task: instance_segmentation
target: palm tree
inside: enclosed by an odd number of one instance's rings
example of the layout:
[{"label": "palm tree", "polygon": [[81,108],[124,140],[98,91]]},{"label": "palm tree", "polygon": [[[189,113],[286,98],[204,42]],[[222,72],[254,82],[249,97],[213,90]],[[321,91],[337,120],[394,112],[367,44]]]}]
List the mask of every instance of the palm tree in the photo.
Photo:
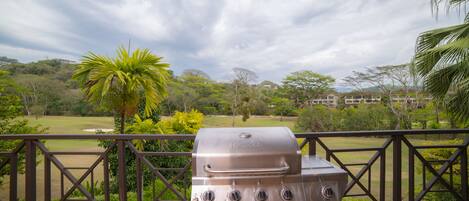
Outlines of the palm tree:
[{"label": "palm tree", "polygon": [[[458,120],[465,121],[469,119],[469,15],[464,8],[469,2],[469,0],[447,0],[447,4],[452,7],[458,7],[466,11],[464,21],[462,24],[436,29],[421,33],[417,40],[416,49],[414,60],[415,67],[419,75],[423,77],[426,89],[436,98],[441,100],[445,100],[448,109]],[[442,1],[438,0],[432,0],[432,5],[434,10],[438,11],[438,4]]]},{"label": "palm tree", "polygon": [[121,46],[117,51],[117,56],[114,58],[98,55],[91,52],[84,56],[73,76],[82,86],[87,100],[97,105],[115,113],[120,116],[120,133],[124,133],[126,116],[130,116],[136,113],[139,101],[142,97],[145,101],[144,113],[147,117],[152,113],[167,94],[166,89],[167,83],[169,79],[169,64],[160,62],[162,58],[153,54],[147,49],[136,49],[132,54]]}]

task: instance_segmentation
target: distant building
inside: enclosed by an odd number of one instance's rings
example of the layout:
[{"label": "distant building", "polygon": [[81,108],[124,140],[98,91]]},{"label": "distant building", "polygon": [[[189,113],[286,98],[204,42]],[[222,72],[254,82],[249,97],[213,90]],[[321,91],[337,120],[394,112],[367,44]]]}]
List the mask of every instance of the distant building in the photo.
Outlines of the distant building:
[{"label": "distant building", "polygon": [[77,62],[72,60],[62,59],[53,59],[61,63],[66,64],[76,64]]},{"label": "distant building", "polygon": [[345,96],[344,99],[345,105],[350,105],[367,104],[377,104],[381,102],[381,96]]},{"label": "distant building", "polygon": [[337,107],[338,103],[339,97],[333,94],[328,94],[327,96],[314,99],[313,99],[310,101],[312,105],[325,105],[329,107]]},{"label": "distant building", "polygon": [[[379,104],[384,102],[383,98],[379,95],[370,95],[372,94],[364,95],[347,95],[340,97],[334,94],[328,94],[328,95],[312,99],[308,102],[312,105],[324,105],[330,107],[338,107],[339,100],[343,99],[345,106],[354,106],[362,104]],[[408,97],[402,96],[393,96],[390,100],[394,103],[398,103],[402,104],[405,103],[413,105],[419,107],[424,107],[428,102],[432,101],[432,97],[424,97],[418,98],[407,96]]]},{"label": "distant building", "polygon": [[279,85],[273,82],[269,81],[262,81],[262,82],[257,85],[257,86],[270,89],[277,89]]},{"label": "distant building", "polygon": [[407,102],[409,104],[418,104],[430,102],[432,99],[432,97],[426,97],[422,99],[418,99],[413,97],[402,97],[398,96],[396,97],[392,97],[392,102],[395,103],[403,103]]}]

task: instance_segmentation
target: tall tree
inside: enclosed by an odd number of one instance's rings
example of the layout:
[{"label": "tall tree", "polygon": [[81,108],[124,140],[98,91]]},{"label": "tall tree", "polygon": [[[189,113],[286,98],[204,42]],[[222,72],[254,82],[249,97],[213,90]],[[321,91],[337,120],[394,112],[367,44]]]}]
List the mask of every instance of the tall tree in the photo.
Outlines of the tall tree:
[{"label": "tall tree", "polygon": [[283,79],[282,84],[283,84],[282,89],[284,92],[284,94],[294,101],[297,107],[302,107],[306,106],[311,99],[323,94],[328,91],[332,90],[331,87],[335,80],[335,79],[329,76],[322,75],[308,70],[293,72]]},{"label": "tall tree", "polygon": [[232,82],[233,91],[232,104],[231,108],[232,110],[232,125],[234,128],[235,121],[235,117],[239,110],[243,116],[243,121],[245,121],[249,118],[252,104],[252,98],[253,94],[251,85],[249,84],[257,79],[256,73],[250,70],[242,68],[234,68],[234,78]]},{"label": "tall tree", "polygon": [[426,88],[434,97],[445,101],[447,108],[458,119],[462,121],[469,120],[469,12],[464,8],[469,4],[469,0],[448,0],[444,1],[438,0],[432,0],[432,10],[438,11],[440,3],[446,2],[448,9],[456,7],[465,11],[465,18],[462,24],[427,31],[420,34],[417,40],[414,62],[419,75],[423,77]]},{"label": "tall tree", "polygon": [[[351,83],[350,85],[358,88],[358,90],[363,91],[360,87],[374,87],[378,89],[384,97],[386,106],[390,109],[398,123],[394,126],[396,129],[403,128],[411,129],[410,109],[412,109],[417,105],[408,104],[410,101],[410,91],[415,83],[412,76],[410,67],[407,63],[401,65],[397,65],[381,66],[372,68],[368,68],[363,72],[356,72],[355,70],[351,76],[348,76],[343,80],[347,83]],[[393,101],[393,98],[399,98],[397,97],[405,99],[402,101]]]},{"label": "tall tree", "polygon": [[[43,133],[47,130],[38,126],[30,126],[27,120],[16,118],[22,115],[22,110],[21,99],[17,95],[17,86],[11,78],[6,71],[0,70],[0,135],[5,134],[26,134],[30,133],[39,134]],[[0,152],[9,152],[18,146],[18,140],[0,140]],[[24,152],[20,152],[18,156],[18,164],[19,171],[23,171],[25,162]],[[8,163],[7,165],[0,170],[0,186],[3,182],[3,176],[8,175],[10,170]]]},{"label": "tall tree", "polygon": [[283,117],[286,115],[292,114],[294,112],[295,108],[293,101],[290,100],[290,99],[278,97],[274,97],[271,102],[273,107],[274,113],[274,114],[279,115],[280,115],[280,121],[283,121]]},{"label": "tall tree", "polygon": [[189,112],[193,107],[197,98],[199,97],[199,95],[196,90],[193,89],[192,86],[180,81],[181,80],[173,80],[168,86],[170,97],[169,95],[166,101],[175,106],[177,110],[185,112]]},{"label": "tall tree", "polygon": [[120,118],[120,133],[125,133],[125,118],[132,115],[136,112],[141,96],[145,99],[145,103],[144,112],[147,117],[152,113],[167,94],[166,88],[169,77],[168,69],[170,65],[161,62],[162,58],[151,53],[149,49],[137,49],[132,53],[128,52],[125,48],[121,47],[117,49],[117,56],[114,58],[90,53],[84,56],[78,68],[72,77],[82,84],[86,98],[91,102],[119,114]]}]

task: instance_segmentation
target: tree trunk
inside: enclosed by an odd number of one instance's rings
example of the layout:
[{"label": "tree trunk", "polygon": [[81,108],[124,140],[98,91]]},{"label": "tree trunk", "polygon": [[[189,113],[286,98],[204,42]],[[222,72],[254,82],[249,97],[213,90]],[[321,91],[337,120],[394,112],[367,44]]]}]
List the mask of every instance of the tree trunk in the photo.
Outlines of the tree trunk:
[{"label": "tree trunk", "polygon": [[232,127],[235,127],[235,118],[236,114],[235,113],[235,109],[233,105],[232,107]]},{"label": "tree trunk", "polygon": [[238,91],[238,86],[236,83],[235,88],[235,93],[234,104],[232,108],[232,127],[235,127],[235,123],[236,111],[237,107]]},{"label": "tree trunk", "polygon": [[123,111],[121,112],[120,121],[120,134],[124,134],[125,132],[125,111]]}]

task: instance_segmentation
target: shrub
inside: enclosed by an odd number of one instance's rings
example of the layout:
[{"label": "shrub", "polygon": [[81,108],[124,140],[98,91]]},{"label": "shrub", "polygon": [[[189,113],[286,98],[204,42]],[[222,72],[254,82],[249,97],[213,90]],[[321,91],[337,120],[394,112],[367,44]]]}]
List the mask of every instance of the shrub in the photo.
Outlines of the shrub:
[{"label": "shrub", "polygon": [[300,129],[307,131],[315,131],[313,132],[322,131],[331,131],[335,130],[339,128],[338,123],[340,121],[340,117],[339,113],[336,109],[328,108],[322,105],[316,105],[314,106],[305,108],[301,110],[295,126]]},{"label": "shrub", "polygon": [[[203,114],[194,110],[188,113],[182,112],[176,112],[172,117],[160,120],[158,123],[150,119],[142,119],[135,115],[135,122],[127,127],[126,132],[130,134],[194,134],[201,128],[203,120]],[[168,151],[175,152],[191,152],[193,141],[173,141],[137,140],[132,143],[140,150],[154,152]],[[160,157],[146,157],[155,167],[164,168],[179,168],[183,167],[189,162],[189,158],[185,157]],[[135,155],[127,148],[125,152],[126,166],[127,175],[126,182],[129,191],[136,191],[136,170]],[[115,193],[118,191],[117,178],[118,173],[117,172],[118,167],[117,160],[117,150],[113,149],[108,156],[109,158],[111,181],[111,191]],[[143,171],[145,186],[149,185],[154,179],[153,175],[145,165]],[[163,176],[170,178],[176,175],[179,172],[171,171],[162,171]],[[99,146],[106,148],[110,146],[112,142],[110,141],[102,141]],[[181,180],[174,183],[181,188],[185,185]],[[190,178],[191,171],[188,171],[184,177],[185,178]]]},{"label": "shrub", "polygon": [[[422,152],[422,156],[427,160],[445,160],[449,159],[456,150],[455,148],[439,148],[437,149],[427,149]],[[457,200],[451,193],[447,192],[431,192],[426,195],[425,200],[432,201],[446,200],[447,201]],[[453,163],[453,175],[454,188],[460,190],[461,188],[461,176],[460,178],[461,170],[461,164],[460,157]],[[452,140],[433,142],[428,142],[427,145],[442,144],[453,145],[462,144],[464,140],[458,139],[454,139],[456,140]],[[433,188],[433,190],[440,189],[445,189],[445,187],[441,185],[438,181]],[[436,171],[442,167],[442,164],[432,164],[432,166]],[[433,177],[433,174],[429,173],[427,169],[427,182]],[[449,181],[450,174],[444,174],[443,177],[446,181]],[[422,167],[418,167],[418,172],[422,173],[423,169]]]},{"label": "shrub", "polygon": [[342,127],[342,130],[352,131],[359,130],[377,130],[389,128],[386,122],[386,115],[387,111],[385,107],[381,105],[359,105],[357,108],[353,107],[345,108],[342,112],[343,119],[341,127]]},{"label": "shrub", "polygon": [[[6,72],[0,70],[0,134],[27,134],[34,133],[38,134],[43,133],[48,129],[37,126],[30,126],[27,120],[21,120],[15,119],[19,116],[21,116],[23,107],[20,98],[15,94],[16,88],[14,82],[8,77]],[[19,140],[0,140],[0,152],[11,152],[20,142]],[[20,152],[18,156],[18,170],[21,174],[24,169],[24,153]],[[0,184],[2,184],[3,176],[9,174],[10,169],[8,164],[5,168],[0,169]],[[0,162],[1,160],[4,158],[0,158]]]},{"label": "shrub", "polygon": [[432,129],[440,129],[441,127],[442,126],[438,123],[433,121],[429,124],[429,128]]}]

